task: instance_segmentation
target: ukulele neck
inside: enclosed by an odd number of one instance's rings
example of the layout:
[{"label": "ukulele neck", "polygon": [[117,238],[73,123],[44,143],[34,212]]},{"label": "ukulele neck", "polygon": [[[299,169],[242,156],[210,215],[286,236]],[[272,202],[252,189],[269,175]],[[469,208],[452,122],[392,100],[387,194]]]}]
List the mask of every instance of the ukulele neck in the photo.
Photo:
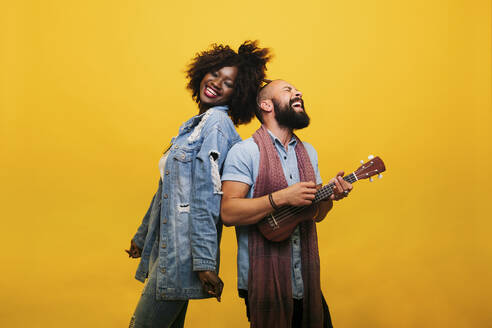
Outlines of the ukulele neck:
[{"label": "ukulele neck", "polygon": [[[324,186],[318,190],[315,196],[313,203],[316,203],[324,200],[331,196],[334,193],[335,185],[334,183],[331,183]],[[358,180],[354,172],[342,178],[346,181],[352,183],[356,182]]]}]

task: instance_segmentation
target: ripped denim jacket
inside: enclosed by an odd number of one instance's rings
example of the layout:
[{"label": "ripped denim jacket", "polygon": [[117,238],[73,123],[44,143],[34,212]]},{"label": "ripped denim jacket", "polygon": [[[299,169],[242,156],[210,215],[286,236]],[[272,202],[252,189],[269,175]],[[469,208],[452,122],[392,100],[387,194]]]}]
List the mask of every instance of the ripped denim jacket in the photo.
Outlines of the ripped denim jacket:
[{"label": "ripped denim jacket", "polygon": [[203,292],[201,284],[195,271],[209,270],[218,272],[219,264],[219,246],[222,229],[222,223],[219,217],[220,212],[221,190],[220,174],[228,151],[236,143],[241,140],[226,112],[228,106],[215,106],[203,114],[193,117],[182,125],[177,136],[172,139],[165,167],[164,179],[159,181],[159,187],[142,222],[133,239],[142,250],[142,255],[135,278],[143,283],[148,276],[151,266],[157,261],[156,273],[157,277],[156,299],[175,300],[203,298],[211,297]]}]

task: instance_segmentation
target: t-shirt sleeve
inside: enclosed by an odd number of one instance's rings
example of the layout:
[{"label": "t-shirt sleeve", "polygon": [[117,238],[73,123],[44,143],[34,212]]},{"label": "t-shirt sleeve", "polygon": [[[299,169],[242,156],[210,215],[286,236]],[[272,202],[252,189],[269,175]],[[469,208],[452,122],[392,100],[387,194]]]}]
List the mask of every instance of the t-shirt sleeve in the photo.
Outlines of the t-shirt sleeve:
[{"label": "t-shirt sleeve", "polygon": [[311,161],[311,163],[315,172],[316,180],[316,184],[318,185],[322,184],[322,181],[318,165],[318,156],[316,151],[312,145],[306,142],[303,142],[305,148],[308,154]]},{"label": "t-shirt sleeve", "polygon": [[252,156],[250,156],[248,148],[243,141],[234,145],[229,152],[225,161],[222,175],[221,180],[224,181],[236,181],[248,184],[249,186],[253,185],[253,173]]}]

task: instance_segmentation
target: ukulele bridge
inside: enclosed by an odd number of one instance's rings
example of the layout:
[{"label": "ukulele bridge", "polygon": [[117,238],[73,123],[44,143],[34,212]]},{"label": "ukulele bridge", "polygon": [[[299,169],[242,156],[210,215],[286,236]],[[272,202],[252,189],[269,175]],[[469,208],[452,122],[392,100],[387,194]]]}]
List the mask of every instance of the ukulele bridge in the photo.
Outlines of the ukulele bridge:
[{"label": "ukulele bridge", "polygon": [[271,213],[268,219],[269,225],[273,228],[271,229],[275,230],[279,228],[279,226],[273,214],[274,213]]}]

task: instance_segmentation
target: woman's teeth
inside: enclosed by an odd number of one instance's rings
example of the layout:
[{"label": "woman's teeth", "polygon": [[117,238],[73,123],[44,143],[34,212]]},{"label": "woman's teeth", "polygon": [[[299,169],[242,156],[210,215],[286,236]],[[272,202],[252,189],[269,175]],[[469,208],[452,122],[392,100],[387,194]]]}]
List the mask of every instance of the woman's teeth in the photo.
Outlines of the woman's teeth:
[{"label": "woman's teeth", "polygon": [[217,96],[217,92],[216,92],[211,88],[210,87],[206,87],[205,90],[205,94],[208,96],[216,97]]}]

